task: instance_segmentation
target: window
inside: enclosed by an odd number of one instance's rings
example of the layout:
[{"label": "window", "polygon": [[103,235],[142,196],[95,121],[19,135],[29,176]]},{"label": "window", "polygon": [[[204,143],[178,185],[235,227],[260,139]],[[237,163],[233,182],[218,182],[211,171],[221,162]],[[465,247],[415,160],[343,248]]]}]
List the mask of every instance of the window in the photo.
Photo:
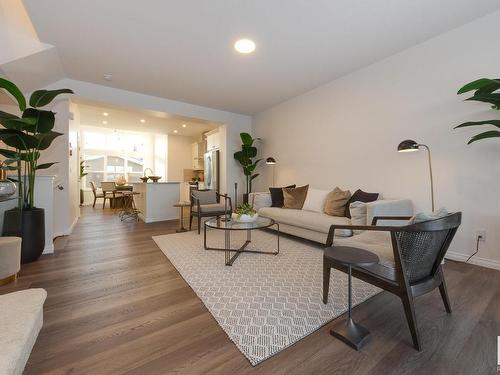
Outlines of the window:
[{"label": "window", "polygon": [[155,166],[155,170],[164,171],[166,160],[167,137],[162,135],[153,136],[153,134],[129,132],[125,131],[95,128],[91,127],[82,127],[82,158],[85,162],[87,175],[84,179],[84,187],[90,190],[90,180],[99,186],[102,181],[114,181],[120,176],[124,176],[128,182],[141,182],[140,178],[146,166]]}]

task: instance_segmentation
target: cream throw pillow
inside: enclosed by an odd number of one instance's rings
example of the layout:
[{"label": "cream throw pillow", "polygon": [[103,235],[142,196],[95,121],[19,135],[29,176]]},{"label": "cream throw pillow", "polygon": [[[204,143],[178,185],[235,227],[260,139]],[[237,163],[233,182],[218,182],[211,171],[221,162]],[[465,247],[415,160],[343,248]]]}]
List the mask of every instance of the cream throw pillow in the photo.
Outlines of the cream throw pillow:
[{"label": "cream throw pillow", "polygon": [[[354,225],[363,225],[361,226],[367,225],[367,203],[357,201],[350,204],[349,208],[351,215],[351,224]],[[353,230],[353,234],[358,234],[364,231],[360,230]]]},{"label": "cream throw pillow", "polygon": [[344,217],[346,210],[346,205],[351,197],[350,191],[344,191],[337,187],[327,195],[324,208],[325,213],[331,216],[337,216]]},{"label": "cream throw pillow", "polygon": [[306,199],[302,208],[304,210],[317,212],[322,213],[324,212],[325,202],[326,198],[330,191],[318,190],[320,189],[308,188]]}]

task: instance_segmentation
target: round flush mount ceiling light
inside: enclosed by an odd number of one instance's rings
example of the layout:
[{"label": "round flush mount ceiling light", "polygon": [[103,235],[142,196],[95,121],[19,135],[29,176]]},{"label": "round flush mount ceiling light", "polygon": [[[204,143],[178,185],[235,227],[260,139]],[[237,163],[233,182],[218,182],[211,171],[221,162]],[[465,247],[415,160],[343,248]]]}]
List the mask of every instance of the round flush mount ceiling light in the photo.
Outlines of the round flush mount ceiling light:
[{"label": "round flush mount ceiling light", "polygon": [[178,130],[176,130],[172,131],[176,134],[178,133]]},{"label": "round flush mount ceiling light", "polygon": [[185,128],[188,126],[186,124],[182,124],[182,127]]},{"label": "round flush mount ceiling light", "polygon": [[105,120],[101,122],[103,123],[103,125],[109,124],[107,123],[109,122]]},{"label": "round flush mount ceiling light", "polygon": [[109,114],[110,113],[105,112],[104,111],[103,116],[107,117]]},{"label": "round flush mount ceiling light", "polygon": [[240,53],[244,54],[248,54],[253,52],[255,50],[256,46],[254,42],[252,40],[248,39],[241,39],[237,41],[236,41],[234,45],[235,50]]},{"label": "round flush mount ceiling light", "polygon": [[140,119],[141,124],[142,123],[145,123],[145,119]]}]

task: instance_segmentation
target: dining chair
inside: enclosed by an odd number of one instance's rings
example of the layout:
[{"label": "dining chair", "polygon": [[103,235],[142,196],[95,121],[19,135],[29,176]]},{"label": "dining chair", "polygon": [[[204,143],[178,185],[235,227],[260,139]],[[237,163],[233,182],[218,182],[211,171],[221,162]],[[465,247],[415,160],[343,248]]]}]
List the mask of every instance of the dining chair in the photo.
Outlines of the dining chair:
[{"label": "dining chair", "polygon": [[99,198],[104,198],[104,194],[101,189],[100,192],[93,181],[90,181],[90,184],[94,198],[93,205],[93,207],[95,207],[96,201]]},{"label": "dining chair", "polygon": [[103,194],[103,208],[105,208],[105,203],[107,198],[110,202],[110,208],[113,208],[114,204],[115,203],[117,198],[122,198],[123,194],[117,191],[115,182],[101,182],[101,187]]}]

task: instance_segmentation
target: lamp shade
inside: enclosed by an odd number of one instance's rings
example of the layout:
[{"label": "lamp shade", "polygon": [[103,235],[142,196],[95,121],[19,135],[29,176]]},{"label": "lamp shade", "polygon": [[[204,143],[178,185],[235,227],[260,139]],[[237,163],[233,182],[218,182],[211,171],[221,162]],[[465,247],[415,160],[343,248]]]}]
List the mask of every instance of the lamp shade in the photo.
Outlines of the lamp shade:
[{"label": "lamp shade", "polygon": [[272,157],[268,157],[266,160],[266,164],[271,165],[272,165],[276,164],[276,160]]},{"label": "lamp shade", "polygon": [[397,151],[400,152],[409,152],[418,151],[419,147],[418,143],[413,140],[403,140],[398,146]]}]

